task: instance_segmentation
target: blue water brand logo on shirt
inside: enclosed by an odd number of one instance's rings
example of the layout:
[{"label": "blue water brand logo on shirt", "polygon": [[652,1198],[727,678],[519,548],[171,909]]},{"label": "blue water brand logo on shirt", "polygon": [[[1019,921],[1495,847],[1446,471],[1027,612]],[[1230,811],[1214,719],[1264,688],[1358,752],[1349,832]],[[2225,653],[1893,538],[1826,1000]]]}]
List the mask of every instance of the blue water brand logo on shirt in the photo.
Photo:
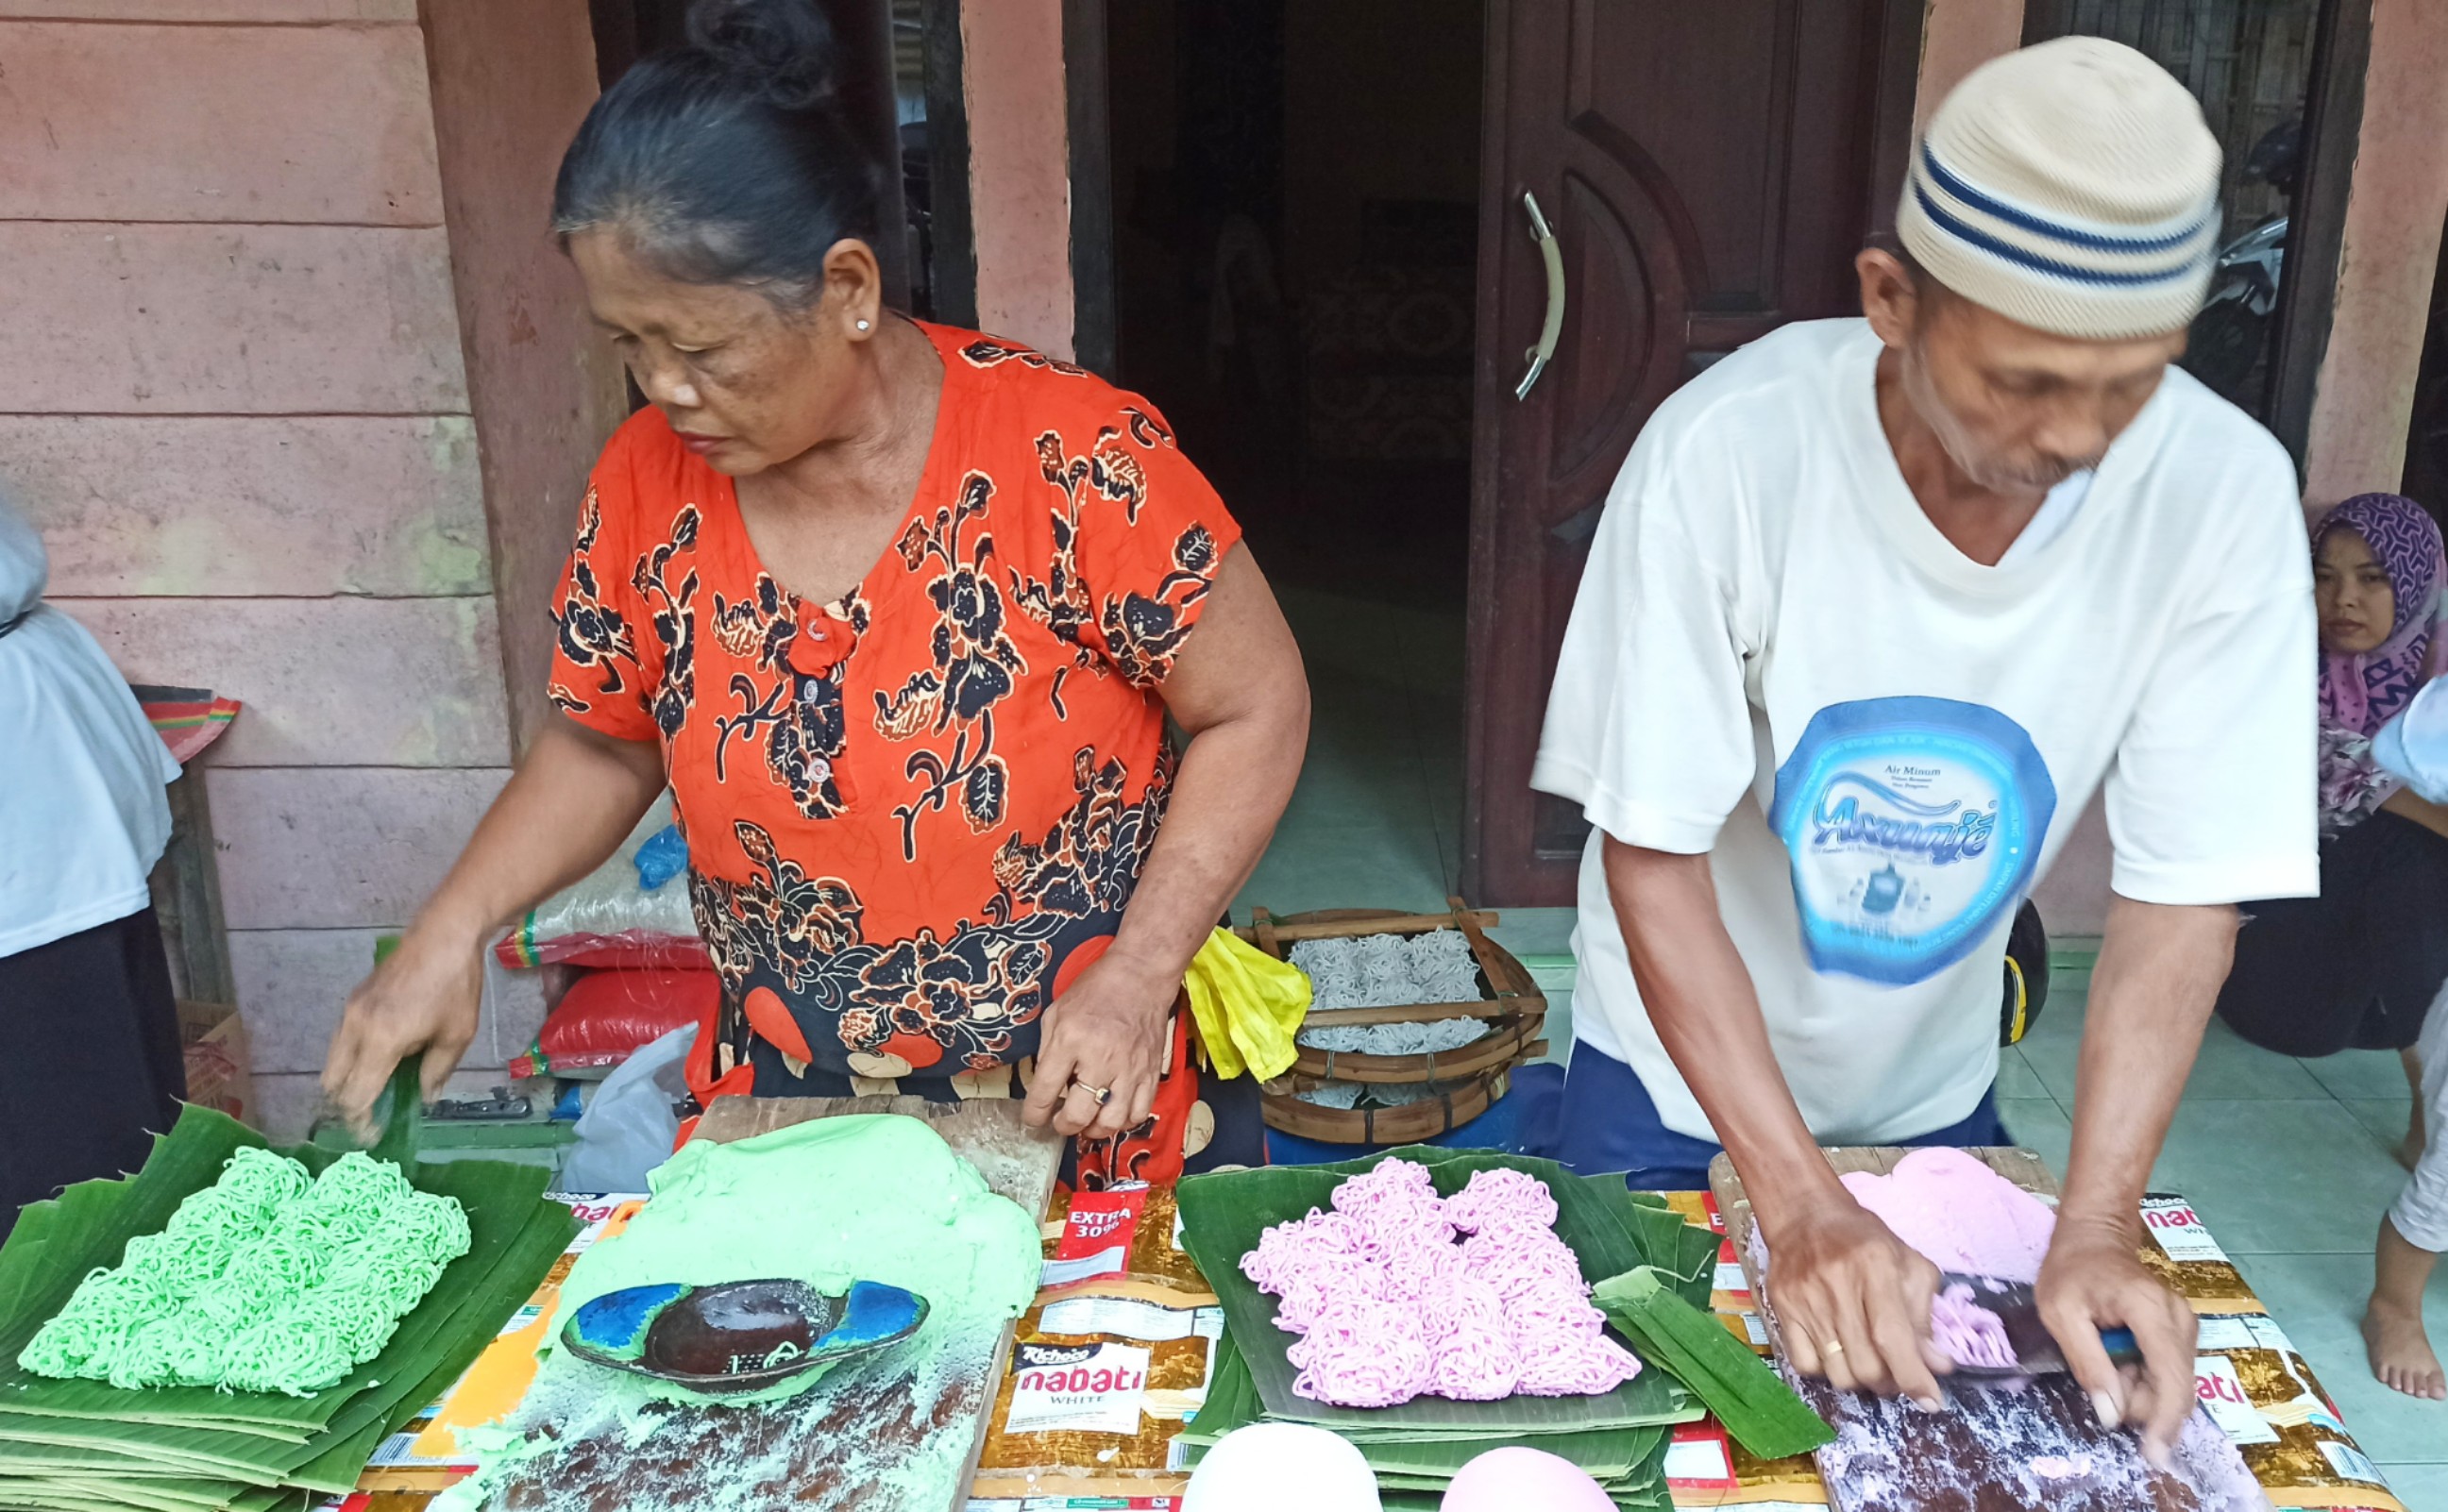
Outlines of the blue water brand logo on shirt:
[{"label": "blue water brand logo on shirt", "polygon": [[1939,699],[1895,698],[1834,704],[1816,713],[1778,774],[1770,822],[1787,849],[1806,946],[1813,968],[1902,986],[1926,980],[1974,950],[2028,890],[2056,802],[2054,781],[2027,733],[2012,719],[1986,706]]}]

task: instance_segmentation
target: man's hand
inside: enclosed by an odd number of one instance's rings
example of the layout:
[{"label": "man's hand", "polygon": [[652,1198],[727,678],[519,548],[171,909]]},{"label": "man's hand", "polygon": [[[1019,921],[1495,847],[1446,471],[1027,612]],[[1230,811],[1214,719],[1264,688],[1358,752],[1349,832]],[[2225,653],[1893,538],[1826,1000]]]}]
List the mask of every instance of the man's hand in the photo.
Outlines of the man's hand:
[{"label": "man's hand", "polygon": [[[1023,1119],[1032,1127],[1051,1122],[1059,1134],[1108,1139],[1138,1125],[1152,1115],[1158,1082],[1168,1063],[1168,1014],[1181,988],[1180,975],[1145,968],[1117,947],[1089,966],[1048,1009]],[[1100,1103],[1097,1088],[1108,1094]]]},{"label": "man's hand", "polygon": [[1773,1260],[1771,1303],[1788,1358],[1805,1374],[1824,1376],[1838,1390],[1864,1389],[1883,1395],[1905,1395],[1928,1409],[1941,1405],[1934,1367],[1943,1365],[1928,1342],[1930,1311],[1941,1279],[1937,1267],[1896,1238],[1890,1229],[1841,1190],[1785,1220],[1769,1235]]},{"label": "man's hand", "polygon": [[[2040,1314],[2078,1383],[2088,1390],[2103,1426],[2130,1425],[2141,1429],[2143,1454],[2152,1464],[2165,1468],[2181,1427],[2196,1403],[2196,1316],[2191,1307],[2161,1282],[2139,1258],[2135,1235],[2113,1224],[2060,1220],[2036,1289]],[[2122,1371],[2112,1364],[2100,1341],[2100,1331],[2119,1325],[2132,1332],[2145,1360],[2139,1372]]]},{"label": "man's hand", "polygon": [[[2037,1288],[2041,1314],[2079,1384],[2091,1392],[2103,1423],[2137,1425],[2146,1457],[2164,1464],[2195,1401],[2195,1315],[2151,1273],[2139,1259],[2138,1208],[2231,958],[2238,919],[2233,907],[2152,905],[2118,896],[2112,905],[2085,1015],[2074,1116],[2074,1139],[2055,1235]],[[2097,1337],[2102,1329],[2120,1325],[2132,1331],[2145,1361],[2139,1373],[2122,1373],[2111,1366]]]}]

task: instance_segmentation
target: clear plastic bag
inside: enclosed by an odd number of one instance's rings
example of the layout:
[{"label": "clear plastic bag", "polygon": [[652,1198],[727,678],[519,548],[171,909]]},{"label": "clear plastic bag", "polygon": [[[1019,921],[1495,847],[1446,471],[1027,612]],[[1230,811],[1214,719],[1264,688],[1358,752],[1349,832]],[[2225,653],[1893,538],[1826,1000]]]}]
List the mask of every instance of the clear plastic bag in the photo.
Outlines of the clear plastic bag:
[{"label": "clear plastic bag", "polygon": [[688,887],[674,884],[649,888],[641,885],[641,852],[667,850],[673,841],[657,841],[673,824],[671,794],[667,792],[659,798],[614,854],[584,878],[550,897],[521,919],[494,949],[505,966],[531,967],[551,961],[612,966],[615,951],[625,965],[703,965],[707,962],[692,910]]},{"label": "clear plastic bag", "polygon": [[647,1176],[671,1156],[680,1124],[674,1106],[688,1095],[682,1066],[698,1030],[694,1024],[665,1035],[639,1050],[606,1079],[575,1125],[576,1141],[564,1158],[557,1186],[570,1192],[646,1192]]}]

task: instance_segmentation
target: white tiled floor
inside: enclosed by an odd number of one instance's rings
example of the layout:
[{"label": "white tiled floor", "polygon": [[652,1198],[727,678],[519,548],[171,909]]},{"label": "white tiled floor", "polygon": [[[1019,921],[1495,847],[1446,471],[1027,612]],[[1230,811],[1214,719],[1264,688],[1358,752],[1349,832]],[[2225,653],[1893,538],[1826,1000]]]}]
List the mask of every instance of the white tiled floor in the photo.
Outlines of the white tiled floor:
[{"label": "white tiled floor", "polygon": [[[2375,1227],[2404,1177],[2389,1151],[2406,1126],[2407,1086],[2393,1054],[2350,1054],[2306,1062],[2259,1050],[2213,1024],[2154,1176],[2154,1185],[2188,1196],[2306,1357],[2357,1436],[2413,1512],[2448,1512],[2448,1404],[2416,1402],[2380,1387],[2366,1368],[2358,1322],[2370,1283]],[[1310,663],[1317,713],[1310,760],[1291,809],[1235,911],[1260,903],[1280,912],[1329,907],[1438,908],[1459,880],[1461,680],[1458,635],[1405,623],[1390,630],[1380,611],[1311,597],[1287,602]],[[2004,1052],[1999,1085],[2001,1110],[2012,1134],[2064,1171],[2086,979],[2060,973],[2044,1014],[2022,1046]],[[1569,910],[1508,910],[1501,938],[1525,956],[1560,955],[1567,947]],[[2443,1267],[2427,1298],[2433,1338],[2448,1346],[2448,1267]],[[1570,1033],[1559,1014],[1549,1024],[1560,1054]]]}]

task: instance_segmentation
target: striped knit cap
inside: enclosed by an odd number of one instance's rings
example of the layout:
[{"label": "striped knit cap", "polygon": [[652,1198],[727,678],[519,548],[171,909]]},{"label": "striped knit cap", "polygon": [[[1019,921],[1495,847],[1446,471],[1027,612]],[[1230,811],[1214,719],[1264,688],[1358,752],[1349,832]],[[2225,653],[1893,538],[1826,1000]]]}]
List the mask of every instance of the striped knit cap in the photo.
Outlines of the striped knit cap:
[{"label": "striped knit cap", "polygon": [[2219,240],[2221,151],[2193,98],[2176,80],[2139,52],[2106,39],[2069,36],[1995,58],[1964,78],[1941,104],[1917,151],[1900,208],[1898,232],[1904,248],[1941,284],[1979,304],[2039,330],[2084,339],[2114,339],[2171,333],[2190,324],[2206,294]]}]

